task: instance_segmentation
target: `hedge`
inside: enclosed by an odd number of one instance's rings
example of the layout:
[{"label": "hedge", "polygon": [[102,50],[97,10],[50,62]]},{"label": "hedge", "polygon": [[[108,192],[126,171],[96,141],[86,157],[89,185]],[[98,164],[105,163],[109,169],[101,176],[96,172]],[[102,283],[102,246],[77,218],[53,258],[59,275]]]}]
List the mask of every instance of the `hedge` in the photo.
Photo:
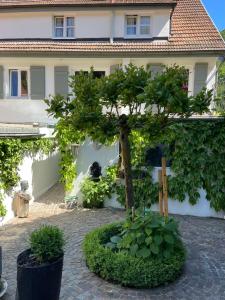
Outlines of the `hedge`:
[{"label": "hedge", "polygon": [[118,234],[121,229],[121,224],[113,223],[96,229],[93,231],[87,234],[83,243],[83,249],[87,265],[91,271],[98,275],[103,279],[120,284],[124,286],[140,288],[151,288],[174,281],[181,273],[185,260],[185,250],[183,245],[181,244],[176,254],[170,258],[165,260],[149,259],[148,260],[134,257],[120,252],[113,252],[110,248],[103,246],[113,235]]}]

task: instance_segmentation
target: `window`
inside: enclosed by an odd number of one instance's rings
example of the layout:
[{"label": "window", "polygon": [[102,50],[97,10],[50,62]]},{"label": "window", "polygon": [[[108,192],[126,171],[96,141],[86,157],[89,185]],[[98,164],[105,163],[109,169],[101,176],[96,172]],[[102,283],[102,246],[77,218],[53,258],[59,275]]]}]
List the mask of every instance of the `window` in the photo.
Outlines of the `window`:
[{"label": "window", "polygon": [[74,27],[75,29],[75,24],[74,17],[68,17],[60,16],[54,18],[54,37],[57,38],[74,38],[75,36],[75,32]]},{"label": "window", "polygon": [[10,86],[10,96],[13,97],[28,97],[28,72],[27,70],[23,70],[13,69],[14,70],[9,70]]},{"label": "window", "polygon": [[[105,71],[93,71],[93,77],[96,78],[100,78],[105,76]],[[80,71],[75,71],[75,75],[79,75],[80,73]],[[88,75],[88,71],[83,71],[84,75]]]},{"label": "window", "polygon": [[140,19],[140,34],[143,35],[149,35],[150,33],[150,17],[148,16],[141,16]]},{"label": "window", "polygon": [[138,37],[145,36],[150,36],[150,16],[126,16],[126,31],[125,29],[126,36],[132,36]]},{"label": "window", "polygon": [[127,16],[126,23],[126,34],[129,35],[136,35],[137,31],[137,16]]}]

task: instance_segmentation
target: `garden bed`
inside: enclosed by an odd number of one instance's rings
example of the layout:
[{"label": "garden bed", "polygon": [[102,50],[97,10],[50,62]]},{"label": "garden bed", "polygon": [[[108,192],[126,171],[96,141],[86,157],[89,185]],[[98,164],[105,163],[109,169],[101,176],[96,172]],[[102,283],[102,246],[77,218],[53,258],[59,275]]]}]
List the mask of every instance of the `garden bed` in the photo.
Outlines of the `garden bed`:
[{"label": "garden bed", "polygon": [[182,271],[185,260],[185,250],[182,241],[179,248],[172,257],[165,259],[159,259],[147,258],[149,259],[138,258],[125,253],[116,252],[104,245],[109,241],[111,237],[117,234],[121,231],[121,224],[115,223],[113,224],[106,225],[91,232],[86,236],[83,244],[83,248],[87,265],[91,271],[97,274],[102,278],[112,282],[118,283],[124,286],[140,288],[150,288],[171,282],[178,278]]}]

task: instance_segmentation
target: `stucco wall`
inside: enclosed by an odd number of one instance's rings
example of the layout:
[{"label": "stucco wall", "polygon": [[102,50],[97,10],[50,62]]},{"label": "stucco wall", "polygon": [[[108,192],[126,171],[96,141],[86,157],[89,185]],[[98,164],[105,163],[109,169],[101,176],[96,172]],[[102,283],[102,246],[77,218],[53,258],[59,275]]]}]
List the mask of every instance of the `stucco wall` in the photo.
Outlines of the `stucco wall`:
[{"label": "stucco wall", "polygon": [[[33,156],[26,156],[23,160],[22,164],[21,164],[19,169],[19,173],[21,180],[27,180],[29,184],[29,192],[32,196],[32,201],[36,199],[40,196],[56,183],[59,179],[59,168],[58,164],[59,160],[59,155],[56,151],[50,155],[46,155],[38,154]],[[0,225],[4,223],[13,218],[14,214],[12,208],[13,196],[14,192],[20,190],[19,183],[18,186],[12,191],[7,195],[5,193],[4,203],[6,207],[7,211],[7,215],[2,220],[0,216]]]},{"label": "stucco wall", "polygon": [[0,39],[27,38],[45,38],[49,39],[54,37],[53,33],[54,21],[54,16],[71,16],[75,17],[75,38],[109,38],[113,32],[114,38],[124,37],[125,29],[125,15],[149,15],[151,18],[150,36],[155,37],[168,37],[170,30],[170,10],[166,9],[155,10],[151,9],[139,10],[114,10],[115,19],[112,23],[112,10],[86,11],[78,11],[74,10],[57,12],[59,11],[25,13],[21,12],[15,13],[1,13],[0,24]]}]

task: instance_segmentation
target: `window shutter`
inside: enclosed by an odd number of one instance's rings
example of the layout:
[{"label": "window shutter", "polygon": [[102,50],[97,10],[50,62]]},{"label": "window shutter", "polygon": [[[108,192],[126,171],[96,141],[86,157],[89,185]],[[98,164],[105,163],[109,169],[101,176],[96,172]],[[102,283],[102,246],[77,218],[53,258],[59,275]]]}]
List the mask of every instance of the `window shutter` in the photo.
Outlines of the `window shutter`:
[{"label": "window shutter", "polygon": [[30,71],[31,89],[31,99],[37,100],[41,100],[45,98],[45,67],[43,66],[31,66]]},{"label": "window shutter", "polygon": [[3,66],[0,66],[0,99],[3,99],[4,97],[4,70]]},{"label": "window shutter", "polygon": [[54,78],[55,86],[55,95],[60,94],[58,95],[67,96],[68,94],[68,67],[66,66],[56,66],[54,70]]},{"label": "window shutter", "polygon": [[118,64],[114,64],[116,65],[111,65],[110,68],[110,74],[112,74],[116,72],[116,70],[120,69],[120,65]]},{"label": "window shutter", "polygon": [[151,64],[148,66],[148,70],[152,73],[151,74],[152,79],[154,79],[157,74],[161,74],[163,71],[163,65],[159,64]]},{"label": "window shutter", "polygon": [[194,95],[197,95],[206,85],[207,78],[208,74],[208,63],[196,63],[195,67],[194,84]]}]

